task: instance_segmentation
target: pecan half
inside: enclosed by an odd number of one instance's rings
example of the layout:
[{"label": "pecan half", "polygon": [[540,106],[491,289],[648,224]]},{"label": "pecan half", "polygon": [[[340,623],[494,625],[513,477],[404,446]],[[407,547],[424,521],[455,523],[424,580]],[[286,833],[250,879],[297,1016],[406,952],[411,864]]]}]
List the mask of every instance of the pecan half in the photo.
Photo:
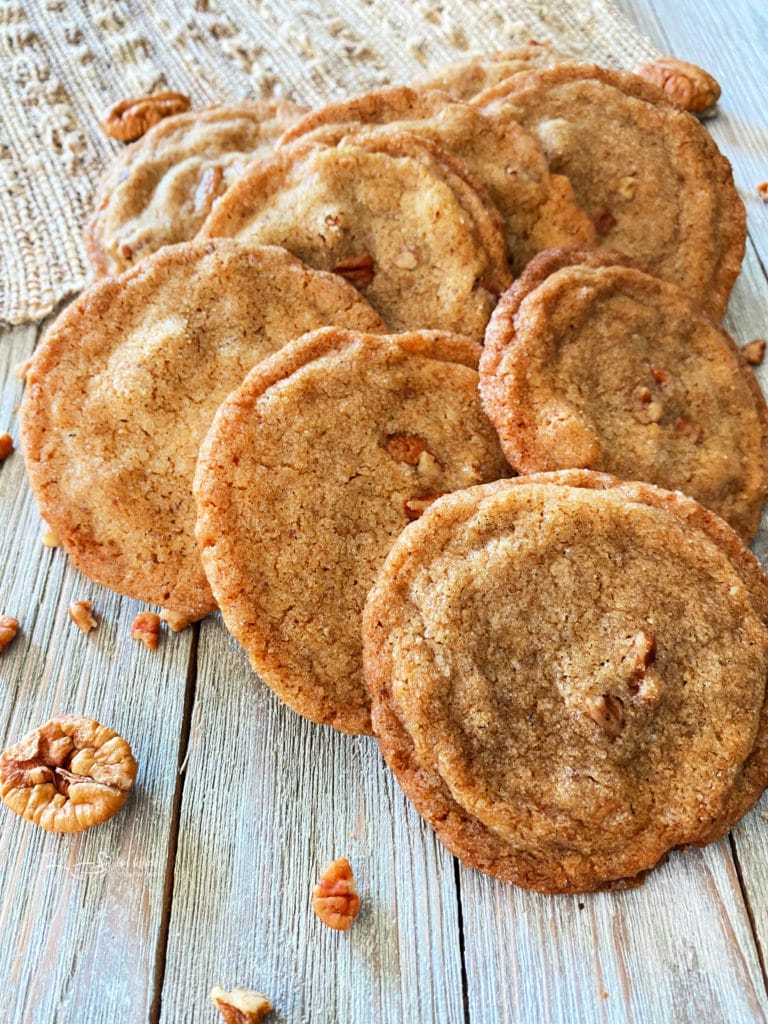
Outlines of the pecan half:
[{"label": "pecan half", "polygon": [[588,699],[586,705],[587,714],[597,725],[611,737],[618,737],[624,726],[624,719],[623,700],[608,692],[595,698]]},{"label": "pecan half", "polygon": [[407,517],[410,521],[414,521],[420,518],[424,511],[433,503],[446,492],[433,492],[431,493],[406,499],[403,504],[404,511]]},{"label": "pecan half", "polygon": [[0,798],[14,812],[49,831],[62,832],[81,831],[108,819],[122,807],[136,777],[137,766],[127,742],[114,731],[89,718],[72,714],[53,719],[27,735],[0,755]]},{"label": "pecan half", "polygon": [[7,433],[2,433],[0,436],[0,461],[4,460],[13,450],[14,446],[13,439],[11,435]]},{"label": "pecan half", "polygon": [[109,136],[123,142],[132,142],[144,135],[149,129],[166,117],[186,112],[191,106],[190,98],[180,93],[169,91],[161,91],[153,94],[128,98],[118,101],[105,112],[100,122],[103,129]]},{"label": "pecan half", "polygon": [[92,614],[93,606],[93,602],[86,600],[78,600],[70,604],[68,608],[68,613],[72,621],[86,634],[97,626],[97,622]]},{"label": "pecan half", "polygon": [[347,858],[342,857],[333,861],[323,873],[318,884],[313,888],[312,907],[318,918],[329,927],[336,930],[346,930],[350,927],[360,908],[360,901],[351,867]]},{"label": "pecan half", "polygon": [[744,358],[749,365],[755,366],[761,364],[765,355],[766,347],[766,339],[756,339],[742,347],[741,351]]},{"label": "pecan half", "polygon": [[273,1006],[269,1000],[259,992],[242,989],[234,989],[228,992],[218,987],[214,987],[210,993],[210,998],[218,1010],[225,1024],[258,1024],[273,1010]]},{"label": "pecan half", "polygon": [[363,289],[372,283],[376,271],[372,256],[366,252],[362,254],[342,260],[333,269],[333,273],[341,276],[358,289]]},{"label": "pecan half", "polygon": [[715,78],[697,65],[671,57],[663,57],[651,63],[638,66],[634,73],[660,87],[669,96],[686,110],[697,113],[705,111],[714,105],[721,96],[721,88]]},{"label": "pecan half", "polygon": [[160,623],[160,616],[155,613],[149,612],[143,612],[138,614],[135,618],[131,628],[131,638],[139,640],[150,650],[156,650],[158,646]]},{"label": "pecan half", "polygon": [[0,615],[0,652],[4,650],[11,642],[17,634],[19,627],[19,621],[14,617],[6,615]]}]

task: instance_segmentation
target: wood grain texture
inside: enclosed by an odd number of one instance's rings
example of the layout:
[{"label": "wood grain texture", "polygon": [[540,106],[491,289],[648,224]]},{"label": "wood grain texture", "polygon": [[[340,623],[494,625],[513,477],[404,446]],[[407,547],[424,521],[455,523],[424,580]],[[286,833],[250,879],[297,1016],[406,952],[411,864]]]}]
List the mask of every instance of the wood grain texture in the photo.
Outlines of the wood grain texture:
[{"label": "wood grain texture", "polygon": [[[147,1021],[152,995],[161,919],[190,641],[189,633],[166,637],[154,654],[130,638],[130,626],[140,606],[88,582],[69,564],[62,550],[41,546],[42,524],[25,477],[21,453],[16,451],[0,465],[0,610],[19,618],[22,630],[0,657],[0,742],[5,746],[57,713],[86,713],[117,730],[131,743],[139,765],[138,782],[122,811],[110,822],[74,836],[49,834],[0,807],[0,1021],[48,1024],[53,1021],[107,1024]],[[22,385],[9,370],[32,352],[36,330],[22,327],[0,337],[0,427],[18,435],[13,408],[20,398]],[[68,619],[67,604],[81,598],[92,599],[99,624],[87,637]]]},{"label": "wood grain texture", "polygon": [[[291,1024],[423,1021],[459,1024],[464,1021],[457,900],[453,862],[403,798],[371,738],[347,736],[307,722],[282,705],[251,671],[245,656],[216,615],[201,625],[197,689],[189,744],[161,1016],[163,1024],[210,1021],[208,993],[212,986],[256,988],[275,1003],[275,1021]],[[362,899],[362,910],[348,933],[334,933],[317,920],[311,910],[311,891],[325,865],[342,854],[350,859]]]}]

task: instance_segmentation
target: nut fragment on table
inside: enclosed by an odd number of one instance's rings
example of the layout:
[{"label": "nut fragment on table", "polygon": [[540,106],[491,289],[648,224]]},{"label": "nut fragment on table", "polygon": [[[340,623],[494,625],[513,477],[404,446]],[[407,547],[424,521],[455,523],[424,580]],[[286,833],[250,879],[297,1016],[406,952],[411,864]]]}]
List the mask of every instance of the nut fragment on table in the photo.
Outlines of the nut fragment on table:
[{"label": "nut fragment on table", "polygon": [[166,623],[173,632],[178,632],[187,628],[194,620],[181,613],[175,612],[169,609],[162,609],[159,616],[162,621]]},{"label": "nut fragment on table", "polygon": [[143,612],[138,614],[135,618],[131,628],[131,638],[139,640],[150,650],[156,650],[158,646],[160,623],[160,616],[152,612]]},{"label": "nut fragment on table", "polygon": [[323,873],[318,884],[313,887],[312,906],[318,918],[327,926],[336,930],[346,930],[350,927],[360,908],[360,900],[356,887],[352,870],[347,858],[342,857],[333,861]]},{"label": "nut fragment on table", "polygon": [[86,634],[97,626],[97,622],[92,613],[93,607],[93,602],[86,600],[78,600],[70,604],[68,608],[68,613],[73,622]]},{"label": "nut fragment on table", "polygon": [[19,628],[19,621],[14,617],[6,615],[0,615],[0,653],[11,643],[17,633]]},{"label": "nut fragment on table", "polygon": [[641,65],[635,68],[635,74],[658,86],[688,112],[701,113],[712,107],[721,96],[721,88],[715,78],[703,69],[694,64],[671,57],[663,57],[651,63]]},{"label": "nut fragment on table", "polygon": [[41,542],[45,547],[54,548],[60,546],[60,539],[55,531],[51,529],[46,529],[41,536]]},{"label": "nut fragment on table", "polygon": [[210,998],[219,1011],[225,1024],[259,1024],[273,1009],[271,1002],[261,993],[254,991],[236,988],[228,993],[219,987],[214,987],[210,993]]},{"label": "nut fragment on table", "polygon": [[10,454],[14,447],[13,439],[9,433],[0,433],[0,462]]},{"label": "nut fragment on table", "polygon": [[190,98],[180,93],[169,91],[163,91],[152,94],[128,98],[118,101],[105,112],[101,121],[102,128],[109,136],[123,142],[132,142],[144,135],[149,129],[166,117],[186,112],[191,106]]},{"label": "nut fragment on table", "polygon": [[81,831],[111,818],[123,805],[136,777],[137,766],[128,743],[114,731],[89,718],[76,715],[67,715],[55,718],[31,732],[0,755],[0,798],[15,813],[49,831],[62,832]]},{"label": "nut fragment on table", "polygon": [[742,347],[741,351],[744,358],[749,365],[756,366],[762,364],[766,349],[766,339],[756,339]]},{"label": "nut fragment on table", "polygon": [[758,196],[764,201],[762,202],[768,203],[768,181],[765,181],[757,185],[756,189]]}]

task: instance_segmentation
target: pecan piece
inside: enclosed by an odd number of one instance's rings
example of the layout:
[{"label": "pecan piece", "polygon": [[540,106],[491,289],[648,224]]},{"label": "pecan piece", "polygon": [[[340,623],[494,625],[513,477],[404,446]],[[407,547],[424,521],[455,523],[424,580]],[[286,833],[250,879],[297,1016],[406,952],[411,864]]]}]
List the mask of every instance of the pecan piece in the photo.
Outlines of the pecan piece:
[{"label": "pecan piece", "polygon": [[598,235],[602,237],[607,236],[617,223],[616,219],[610,211],[606,208],[600,208],[592,214],[591,219]]},{"label": "pecan piece", "polygon": [[0,652],[4,650],[11,642],[17,634],[19,627],[19,621],[14,617],[6,615],[0,615]]},{"label": "pecan piece", "polygon": [[159,617],[174,632],[178,632],[184,630],[194,621],[182,613],[175,612],[169,609],[162,608]]},{"label": "pecan piece", "polygon": [[768,203],[768,181],[764,181],[756,186],[756,192],[763,202]]},{"label": "pecan piece", "polygon": [[431,493],[406,499],[403,504],[404,511],[407,517],[410,521],[414,521],[420,518],[424,511],[433,503],[447,492],[433,492]]},{"label": "pecan piece", "polygon": [[259,992],[237,988],[227,992],[219,987],[214,987],[210,993],[210,998],[218,1010],[225,1024],[258,1024],[273,1010],[273,1006],[269,1000]]},{"label": "pecan piece", "polygon": [[11,452],[14,447],[13,439],[9,433],[2,433],[0,436],[0,461],[4,460]]},{"label": "pecan piece", "polygon": [[715,78],[703,69],[694,64],[671,57],[662,57],[654,62],[638,66],[634,73],[656,85],[686,110],[697,113],[705,111],[714,105],[721,96],[721,88]]},{"label": "pecan piece", "polygon": [[195,193],[194,204],[195,213],[202,216],[207,216],[216,198],[221,194],[224,181],[222,168],[217,165],[207,168],[201,178]]},{"label": "pecan piece", "polygon": [[135,618],[131,628],[131,638],[141,641],[150,650],[156,650],[158,645],[160,622],[160,616],[155,613],[149,612],[143,612],[138,614]]},{"label": "pecan piece", "polygon": [[637,680],[644,679],[647,668],[652,664],[655,659],[656,654],[655,639],[650,635],[641,631],[633,637],[631,651],[633,676]]},{"label": "pecan piece", "polygon": [[418,465],[421,455],[428,450],[425,442],[417,436],[399,433],[387,436],[385,447],[389,455],[394,459],[412,466]]},{"label": "pecan piece", "polygon": [[318,918],[327,926],[336,930],[346,930],[350,927],[360,908],[360,899],[358,895],[351,867],[347,858],[342,857],[333,861],[323,873],[318,884],[313,887],[312,906]]},{"label": "pecan piece", "polygon": [[587,714],[595,723],[611,737],[618,737],[624,726],[624,718],[623,701],[611,693],[604,693],[595,698],[588,699],[586,705]]},{"label": "pecan piece", "polygon": [[49,831],[62,832],[81,831],[112,817],[123,805],[136,777],[137,766],[127,742],[114,731],[89,718],[75,715],[67,715],[53,719],[27,735],[0,755],[0,798],[14,812]]},{"label": "pecan piece", "polygon": [[180,93],[169,91],[162,91],[153,94],[123,99],[111,106],[104,114],[101,120],[101,127],[111,137],[123,142],[132,142],[144,135],[149,129],[166,117],[186,112],[191,106],[190,98]]},{"label": "pecan piece", "polygon": [[741,350],[742,354],[747,363],[752,366],[756,366],[761,364],[765,355],[766,343],[766,339],[756,339],[746,345]]},{"label": "pecan piece", "polygon": [[703,441],[704,435],[704,429],[698,424],[685,417],[680,417],[675,424],[675,433],[687,438],[695,444],[699,444]]},{"label": "pecan piece", "polygon": [[42,533],[41,540],[43,546],[51,548],[59,547],[61,544],[60,539],[54,530],[49,528]]},{"label": "pecan piece", "polygon": [[342,260],[333,269],[333,273],[343,277],[357,289],[363,289],[372,283],[375,275],[375,266],[372,256],[366,252],[362,254]]},{"label": "pecan piece", "polygon": [[72,621],[86,634],[97,626],[97,622],[92,613],[93,607],[93,602],[86,600],[78,600],[70,604],[68,608],[68,614]]}]

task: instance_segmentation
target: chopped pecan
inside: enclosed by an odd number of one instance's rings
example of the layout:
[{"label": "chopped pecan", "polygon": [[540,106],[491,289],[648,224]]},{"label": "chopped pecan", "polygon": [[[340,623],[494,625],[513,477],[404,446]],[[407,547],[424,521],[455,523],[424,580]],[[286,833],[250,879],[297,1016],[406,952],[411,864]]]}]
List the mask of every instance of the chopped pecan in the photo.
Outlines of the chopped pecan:
[{"label": "chopped pecan", "polygon": [[598,235],[602,237],[607,236],[617,223],[616,219],[610,211],[606,208],[600,208],[593,213],[591,217],[593,224]]},{"label": "chopped pecan", "polygon": [[700,113],[707,110],[715,104],[721,95],[720,85],[712,75],[696,65],[673,57],[663,57],[651,63],[638,66],[634,73],[658,86],[681,106],[686,110],[696,113]]},{"label": "chopped pecan", "polygon": [[768,181],[764,181],[756,186],[756,190],[758,195],[762,200],[763,202],[768,203]]},{"label": "chopped pecan", "polygon": [[11,452],[14,447],[13,437],[7,433],[2,433],[0,436],[0,461],[4,460]]},{"label": "chopped pecan", "polygon": [[160,619],[167,624],[170,629],[174,632],[184,631],[194,620],[183,614],[165,608],[160,611]]},{"label": "chopped pecan", "polygon": [[81,831],[108,819],[121,808],[136,777],[137,766],[127,742],[114,731],[89,718],[72,714],[53,719],[27,735],[0,755],[0,797],[12,811],[50,831],[61,832]]},{"label": "chopped pecan", "polygon": [[766,339],[756,339],[742,347],[741,351],[744,358],[749,365],[755,366],[761,364],[765,355],[766,343]]},{"label": "chopped pecan", "polygon": [[612,738],[618,736],[624,727],[624,719],[623,700],[609,692],[587,700],[586,705],[587,715]]},{"label": "chopped pecan", "polygon": [[685,417],[681,417],[676,421],[674,429],[676,433],[689,439],[695,444],[701,443],[704,438],[704,429],[698,424]]},{"label": "chopped pecan", "polygon": [[55,531],[49,528],[42,533],[41,542],[45,547],[53,548],[61,546],[60,538]]},{"label": "chopped pecan", "polygon": [[312,901],[313,910],[320,920],[329,927],[336,930],[346,930],[350,927],[360,908],[360,899],[358,895],[351,867],[347,858],[342,857],[333,861],[323,873],[318,884],[313,888]]},{"label": "chopped pecan", "polygon": [[662,369],[653,365],[650,366],[651,373],[657,385],[662,386],[669,381],[670,377],[669,373]]},{"label": "chopped pecan", "polygon": [[105,112],[101,121],[102,128],[109,136],[123,142],[132,142],[144,135],[149,129],[166,117],[182,113],[189,109],[191,104],[190,98],[180,93],[169,91],[163,91],[152,94],[124,99],[116,103]]},{"label": "chopped pecan", "polygon": [[421,454],[427,450],[426,443],[418,436],[401,433],[387,435],[385,447],[389,455],[394,459],[412,466],[418,465]]},{"label": "chopped pecan", "polygon": [[131,638],[141,641],[150,650],[156,650],[158,646],[160,623],[160,616],[155,613],[149,612],[143,612],[138,614],[135,618],[131,628]]},{"label": "chopped pecan", "polygon": [[263,995],[255,991],[240,989],[234,989],[228,992],[218,987],[214,987],[210,993],[210,998],[218,1010],[225,1024],[259,1024],[273,1009],[271,1002]]},{"label": "chopped pecan", "polygon": [[632,664],[632,671],[635,679],[644,679],[647,668],[652,664],[655,659],[656,653],[655,641],[653,637],[645,632],[641,631],[633,638],[631,650]]},{"label": "chopped pecan", "polygon": [[86,634],[97,626],[97,622],[92,614],[93,606],[93,602],[86,600],[79,600],[70,604],[68,608],[68,613],[73,622]]},{"label": "chopped pecan", "polygon": [[0,615],[0,652],[4,650],[11,642],[17,634],[19,627],[19,621],[14,617],[6,615]]},{"label": "chopped pecan", "polygon": [[224,178],[222,168],[216,165],[207,168],[201,178],[195,193],[194,208],[197,215],[205,216],[209,213],[214,201],[223,191]]},{"label": "chopped pecan", "polygon": [[426,509],[446,492],[433,492],[431,493],[413,497],[405,500],[403,504],[404,512],[410,521],[418,520]]},{"label": "chopped pecan", "polygon": [[375,265],[372,256],[366,252],[343,260],[333,267],[333,272],[342,277],[358,289],[363,289],[372,283],[375,275]]}]

